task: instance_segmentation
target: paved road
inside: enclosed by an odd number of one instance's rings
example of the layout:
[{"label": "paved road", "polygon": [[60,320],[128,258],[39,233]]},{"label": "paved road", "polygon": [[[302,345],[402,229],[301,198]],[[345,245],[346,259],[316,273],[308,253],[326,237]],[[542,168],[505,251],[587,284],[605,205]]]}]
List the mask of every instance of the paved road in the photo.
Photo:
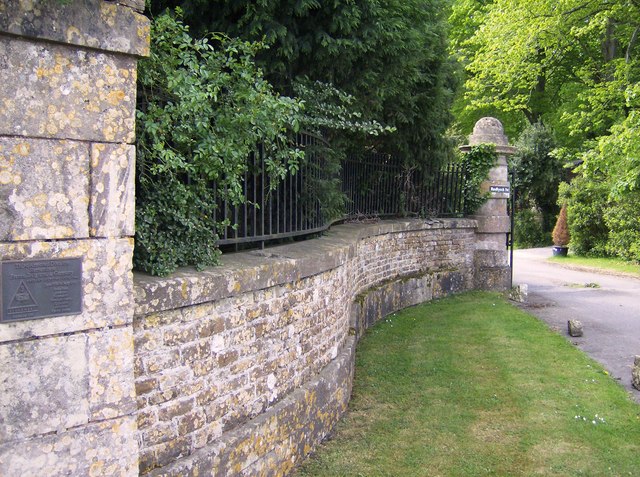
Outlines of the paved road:
[{"label": "paved road", "polygon": [[[547,258],[552,255],[551,248],[516,250],[514,254],[514,285],[528,284],[529,299],[523,307],[549,324],[551,328],[560,332],[593,358],[601,363],[632,395],[640,403],[640,392],[631,387],[631,370],[635,354],[640,356],[640,279],[599,273],[594,271],[568,269],[563,266],[546,262]],[[584,327],[584,336],[579,338],[568,337],[567,322],[570,318],[580,320]]]}]

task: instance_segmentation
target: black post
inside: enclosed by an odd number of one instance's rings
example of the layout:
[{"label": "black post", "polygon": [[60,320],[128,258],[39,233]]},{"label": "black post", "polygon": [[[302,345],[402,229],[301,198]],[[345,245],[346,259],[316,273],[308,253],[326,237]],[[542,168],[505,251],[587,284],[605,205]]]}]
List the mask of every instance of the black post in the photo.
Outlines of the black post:
[{"label": "black post", "polygon": [[517,192],[515,184],[515,170],[511,170],[511,189],[510,226],[510,238],[509,242],[510,250],[510,272],[511,276],[510,280],[511,284],[511,287],[513,287],[513,273],[514,265],[513,261],[514,251],[514,244],[515,222],[515,216],[516,194]]}]

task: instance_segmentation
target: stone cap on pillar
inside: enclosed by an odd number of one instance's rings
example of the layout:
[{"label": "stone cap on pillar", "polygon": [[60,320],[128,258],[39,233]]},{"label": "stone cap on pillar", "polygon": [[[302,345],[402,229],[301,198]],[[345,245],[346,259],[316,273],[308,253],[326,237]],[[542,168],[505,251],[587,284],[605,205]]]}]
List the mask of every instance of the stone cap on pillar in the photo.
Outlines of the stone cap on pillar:
[{"label": "stone cap on pillar", "polygon": [[504,132],[503,124],[498,119],[491,117],[484,117],[477,121],[474,127],[473,132],[469,137],[469,145],[460,146],[460,149],[465,152],[470,150],[472,146],[487,143],[495,144],[497,153],[507,155],[515,153],[516,148],[509,145],[508,139]]}]

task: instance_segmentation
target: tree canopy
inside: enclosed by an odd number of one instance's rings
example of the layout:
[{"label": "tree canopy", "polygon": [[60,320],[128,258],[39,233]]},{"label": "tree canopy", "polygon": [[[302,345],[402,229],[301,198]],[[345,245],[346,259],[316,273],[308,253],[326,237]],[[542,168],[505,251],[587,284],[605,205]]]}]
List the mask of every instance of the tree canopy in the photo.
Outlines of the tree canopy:
[{"label": "tree canopy", "polygon": [[[266,77],[282,95],[293,95],[300,92],[297,83],[324,84],[352,96],[355,101],[348,106],[366,121],[377,121],[395,130],[394,134],[384,134],[369,141],[369,145],[391,152],[398,152],[418,163],[435,161],[445,153],[446,145],[443,136],[450,119],[449,109],[455,83],[452,63],[448,61],[446,35],[449,4],[447,0],[358,0],[323,2],[315,0],[151,0],[151,11],[157,13],[167,7],[180,6],[184,11],[184,18],[195,34],[201,36],[213,32],[223,32],[230,36],[252,41],[263,41],[270,47],[258,53],[257,60]],[[314,88],[306,88],[306,93],[314,95]],[[308,102],[315,102],[313,97],[301,97]]]},{"label": "tree canopy", "polygon": [[[569,165],[583,164],[575,171],[585,178],[579,183],[588,188],[590,181],[609,191],[606,195],[607,207],[598,206],[589,210],[628,210],[627,201],[632,200],[640,186],[640,117],[638,111],[640,103],[640,0],[455,0],[450,18],[453,52],[465,66],[466,78],[463,91],[456,101],[456,117],[465,129],[482,115],[490,112],[502,118],[510,135],[518,135],[530,125],[542,122],[554,139],[556,147],[550,154]],[[608,234],[614,234],[621,222],[607,213]],[[568,208],[569,222],[580,223],[574,215],[585,209],[574,204]],[[563,200],[577,201],[580,194],[565,194]],[[640,231],[630,220],[625,222],[640,237]],[[620,249],[608,247],[609,252],[620,253]],[[589,236],[578,232],[573,237]]]},{"label": "tree canopy", "polygon": [[[554,127],[568,145],[575,146],[607,133],[612,124],[622,121],[628,112],[624,97],[630,84],[637,82],[639,70],[637,39],[640,22],[640,2],[626,0],[608,1],[573,0],[554,1],[544,0],[528,1],[498,0],[491,2],[472,0],[457,0],[451,20],[454,24],[453,43],[468,72],[464,100],[467,113],[488,106],[504,112],[519,112],[532,124],[541,119]],[[470,30],[466,14],[475,20],[475,30]]]}]

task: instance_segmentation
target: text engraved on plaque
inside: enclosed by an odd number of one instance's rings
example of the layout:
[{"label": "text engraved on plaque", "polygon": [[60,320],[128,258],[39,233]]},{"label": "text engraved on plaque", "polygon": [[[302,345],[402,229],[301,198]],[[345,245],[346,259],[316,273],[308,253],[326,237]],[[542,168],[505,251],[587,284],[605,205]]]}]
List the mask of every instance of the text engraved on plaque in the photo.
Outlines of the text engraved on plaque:
[{"label": "text engraved on plaque", "polygon": [[1,292],[0,322],[4,323],[9,322],[58,316],[78,314],[82,312],[82,258],[77,258],[13,261],[6,261],[0,262],[0,284]]}]

